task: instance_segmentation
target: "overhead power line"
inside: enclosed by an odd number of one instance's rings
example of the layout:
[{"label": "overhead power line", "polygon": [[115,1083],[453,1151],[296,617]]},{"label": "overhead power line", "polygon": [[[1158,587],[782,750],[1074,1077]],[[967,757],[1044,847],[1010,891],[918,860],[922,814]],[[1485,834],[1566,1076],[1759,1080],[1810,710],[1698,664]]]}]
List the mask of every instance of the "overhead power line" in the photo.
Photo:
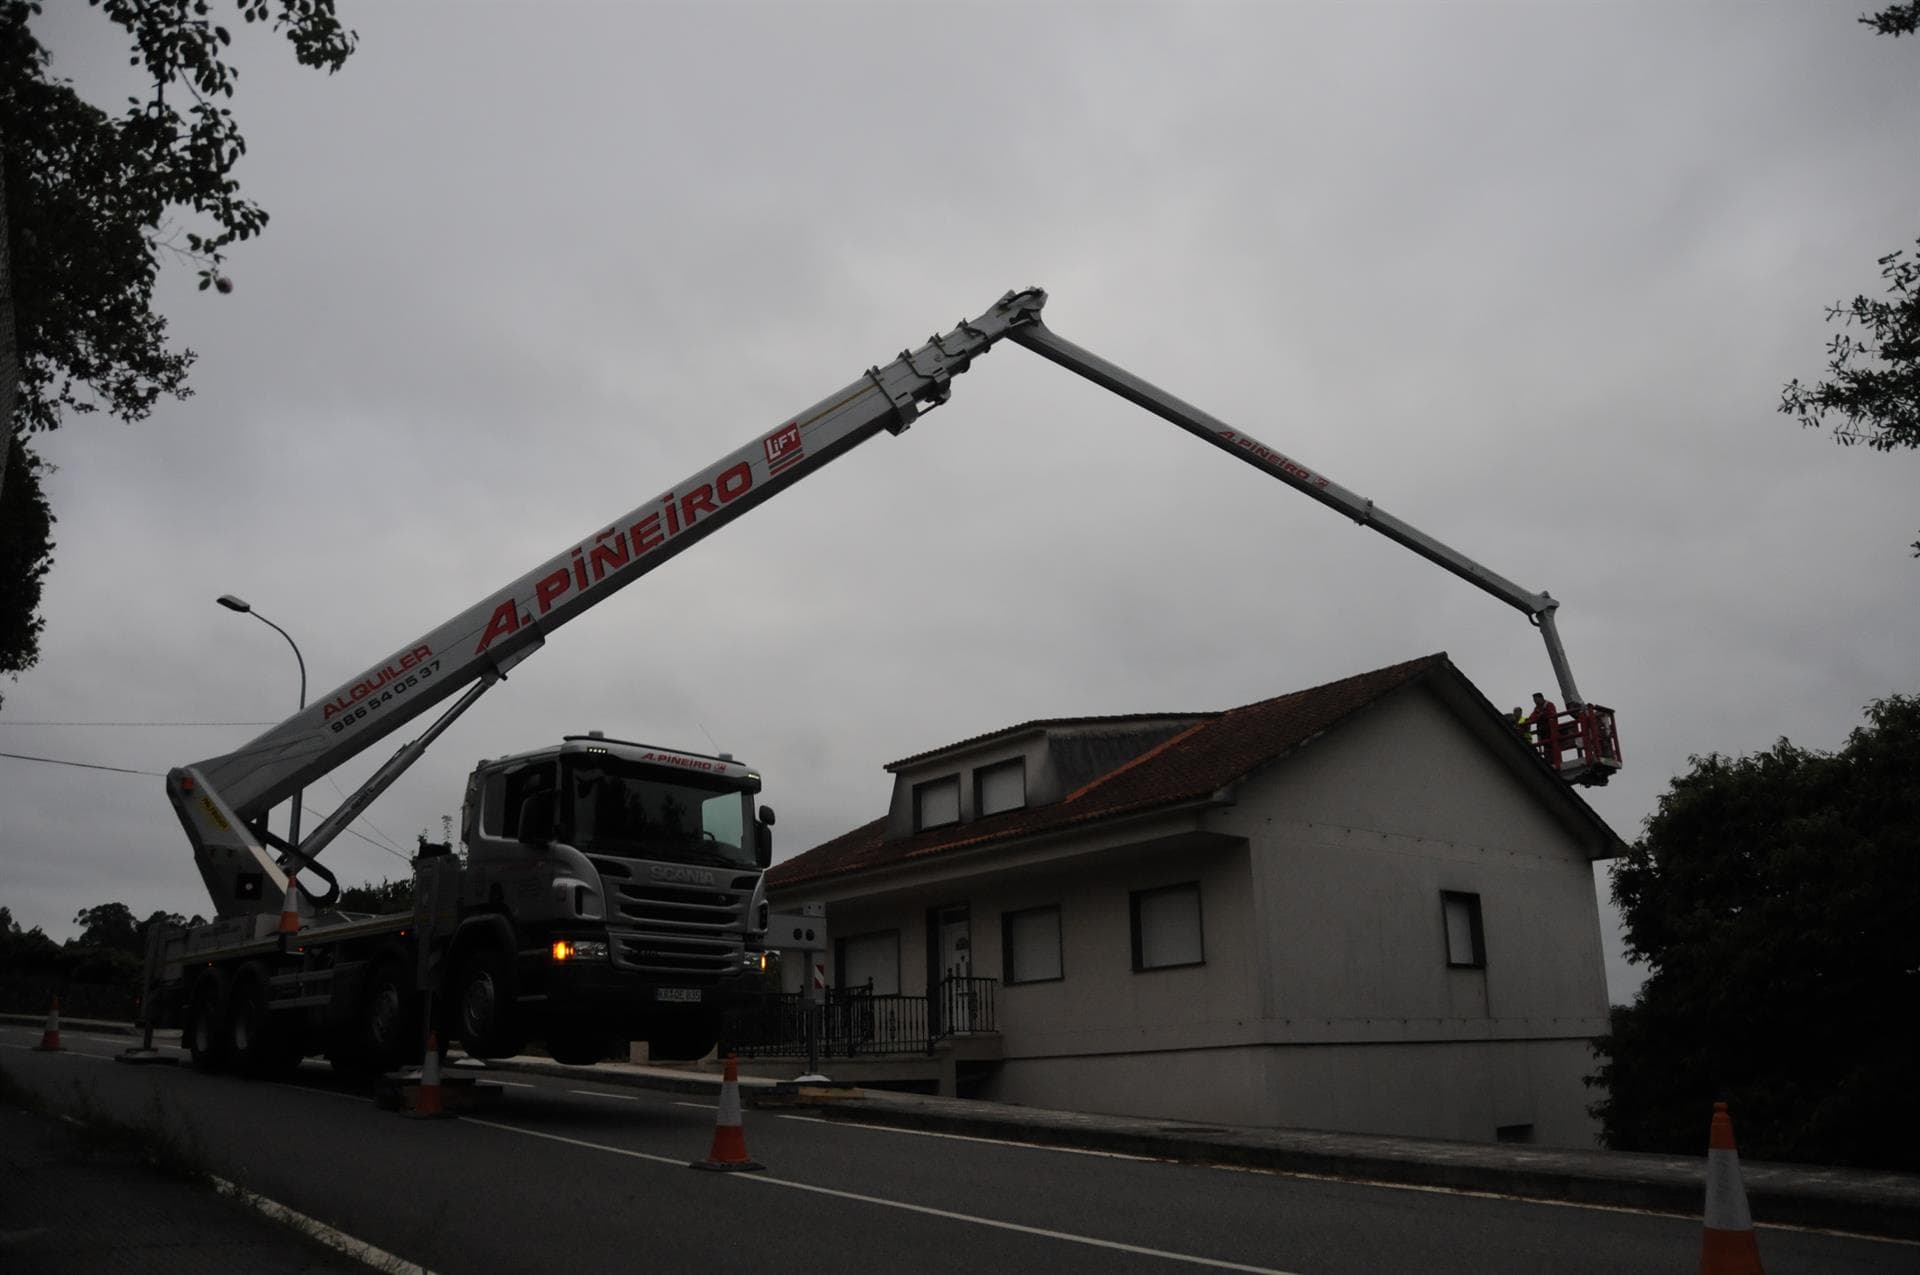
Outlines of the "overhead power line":
[{"label": "overhead power line", "polygon": [[134,769],[7,752],[0,752],[0,757],[73,767],[136,775],[164,777],[160,772]]},{"label": "overhead power line", "polygon": [[[41,763],[140,776],[164,777],[163,772],[158,772],[7,752],[0,752],[0,757]],[[350,826],[343,831],[405,862],[411,862],[410,858],[401,851],[365,835]]]}]

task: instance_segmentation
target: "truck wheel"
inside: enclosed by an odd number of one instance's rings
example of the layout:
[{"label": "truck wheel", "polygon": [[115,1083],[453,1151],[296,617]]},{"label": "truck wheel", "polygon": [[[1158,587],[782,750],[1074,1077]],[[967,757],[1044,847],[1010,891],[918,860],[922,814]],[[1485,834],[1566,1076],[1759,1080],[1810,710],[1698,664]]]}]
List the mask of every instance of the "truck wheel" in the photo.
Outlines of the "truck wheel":
[{"label": "truck wheel", "polygon": [[225,971],[216,968],[205,970],[195,982],[183,1030],[193,1067],[204,1072],[219,1072],[228,1064],[229,1035],[226,1023],[229,981]]},{"label": "truck wheel", "polygon": [[414,1063],[422,1041],[418,1000],[406,970],[400,960],[389,958],[376,967],[364,985],[361,1002],[360,1052],[369,1070],[381,1073]]},{"label": "truck wheel", "polygon": [[511,956],[491,943],[479,946],[465,956],[455,987],[454,1018],[467,1054],[479,1058],[505,1057],[518,1053],[526,1041],[514,1000]]},{"label": "truck wheel", "polygon": [[269,971],[263,963],[256,961],[244,965],[235,977],[228,994],[226,1034],[230,1064],[237,1073],[259,1078],[272,1078],[287,1075],[299,1065],[303,1050],[296,1019],[288,1013],[274,1014],[268,1009]]},{"label": "truck wheel", "polygon": [[249,962],[240,969],[228,990],[225,1020],[226,1053],[230,1065],[237,1073],[250,1076],[262,1076],[269,1070],[268,1061],[272,1055],[270,1040],[273,1033],[270,1013],[267,1007],[267,977],[265,969],[259,962]]}]

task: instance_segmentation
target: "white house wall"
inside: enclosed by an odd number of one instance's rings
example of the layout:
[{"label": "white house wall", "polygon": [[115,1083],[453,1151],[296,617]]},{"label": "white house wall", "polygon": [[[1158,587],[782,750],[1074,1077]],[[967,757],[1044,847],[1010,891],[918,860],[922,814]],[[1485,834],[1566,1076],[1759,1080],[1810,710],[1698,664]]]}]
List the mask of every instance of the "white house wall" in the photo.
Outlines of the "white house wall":
[{"label": "white house wall", "polygon": [[[898,928],[903,992],[925,989],[926,910],[964,902],[970,907],[975,975],[994,977],[1004,1060],[980,1096],[1025,1104],[1246,1125],[1281,1125],[1489,1140],[1503,1127],[1530,1126],[1535,1142],[1590,1146],[1596,1131],[1582,1077],[1595,1068],[1587,1042],[1607,1030],[1607,999],[1588,852],[1597,844],[1594,828],[1555,809],[1553,797],[1424,687],[1394,694],[1240,786],[1235,805],[1186,814],[1186,848],[1168,849],[1173,824],[1139,831],[1130,846],[1122,829],[1094,827],[1072,847],[1020,847],[976,859],[937,860],[865,883],[844,881],[823,892],[836,937]],[[1133,971],[1129,893],[1187,881],[1200,882],[1204,965]],[[1062,980],[1005,986],[1001,944],[1005,912],[1057,904],[1061,908]],[[1485,937],[1485,969],[1448,968],[1441,892],[1478,894]]]},{"label": "white house wall", "polygon": [[[1582,1077],[1595,1068],[1586,1042],[1608,1029],[1599,921],[1583,841],[1523,780],[1428,692],[1414,688],[1389,698],[1244,786],[1237,807],[1209,817],[1209,827],[1247,838],[1263,942],[1262,1011],[1270,1041],[1292,1047],[1275,1052],[1267,1102],[1289,1124],[1323,1111],[1340,1128],[1486,1139],[1501,1125],[1533,1125],[1536,1140],[1589,1145],[1595,1132]],[[1472,892],[1481,898],[1486,968],[1448,967],[1442,891]]]}]

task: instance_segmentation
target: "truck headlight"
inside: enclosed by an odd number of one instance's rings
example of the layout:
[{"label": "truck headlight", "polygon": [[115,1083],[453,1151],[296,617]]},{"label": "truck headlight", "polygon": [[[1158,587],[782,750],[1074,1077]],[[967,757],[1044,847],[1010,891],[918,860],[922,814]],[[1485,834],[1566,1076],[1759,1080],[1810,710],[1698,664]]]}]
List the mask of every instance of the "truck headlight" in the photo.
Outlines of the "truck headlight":
[{"label": "truck headlight", "polygon": [[551,958],[557,962],[573,960],[604,960],[609,956],[608,942],[597,940],[555,940],[551,946]]}]

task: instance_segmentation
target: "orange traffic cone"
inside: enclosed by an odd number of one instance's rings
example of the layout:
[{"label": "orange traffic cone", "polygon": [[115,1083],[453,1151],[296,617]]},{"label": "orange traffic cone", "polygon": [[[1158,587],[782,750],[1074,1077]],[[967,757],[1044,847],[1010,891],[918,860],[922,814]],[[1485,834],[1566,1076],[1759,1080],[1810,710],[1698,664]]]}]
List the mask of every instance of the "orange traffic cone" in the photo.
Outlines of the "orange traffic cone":
[{"label": "orange traffic cone", "polygon": [[52,997],[42,1038],[34,1048],[39,1051],[59,1051],[63,1049],[60,1039],[59,1004],[57,995]]},{"label": "orange traffic cone", "polygon": [[1715,1102],[1711,1125],[1707,1172],[1703,1244],[1700,1268],[1701,1275],[1764,1275],[1741,1175],[1727,1103]]},{"label": "orange traffic cone", "polygon": [[726,1061],[716,1119],[715,1131],[708,1159],[689,1163],[691,1168],[715,1171],[764,1171],[765,1166],[749,1158],[745,1144],[736,1057],[729,1053]]},{"label": "orange traffic cone", "polygon": [[298,909],[297,870],[288,873],[286,890],[277,931],[282,934],[296,934],[302,926]]},{"label": "orange traffic cone", "polygon": [[429,1031],[420,1080],[415,1090],[414,1101],[407,1114],[416,1117],[439,1117],[451,1114],[445,1110],[437,1033]]}]

